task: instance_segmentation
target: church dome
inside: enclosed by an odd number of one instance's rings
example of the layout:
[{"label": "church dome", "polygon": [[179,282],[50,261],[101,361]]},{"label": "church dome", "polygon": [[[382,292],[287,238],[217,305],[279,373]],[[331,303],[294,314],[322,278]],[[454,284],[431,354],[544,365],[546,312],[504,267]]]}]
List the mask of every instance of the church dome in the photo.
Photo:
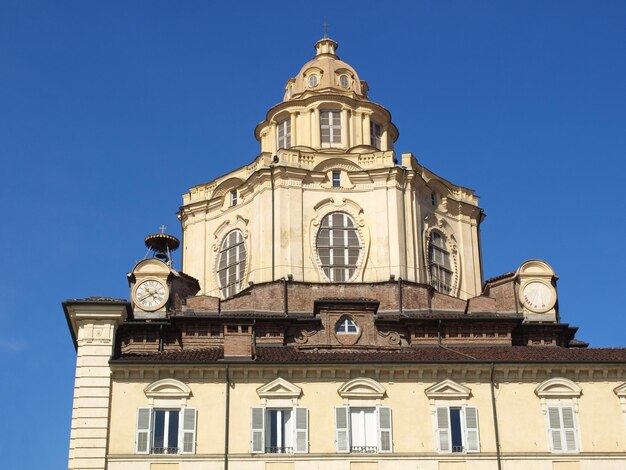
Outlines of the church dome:
[{"label": "church dome", "polygon": [[367,100],[367,92],[368,88],[366,82],[360,80],[354,68],[340,59],[336,54],[338,47],[337,42],[325,36],[315,44],[316,56],[302,67],[297,76],[290,79],[286,84],[284,101],[287,101],[304,98],[313,94],[326,93],[337,93]]}]

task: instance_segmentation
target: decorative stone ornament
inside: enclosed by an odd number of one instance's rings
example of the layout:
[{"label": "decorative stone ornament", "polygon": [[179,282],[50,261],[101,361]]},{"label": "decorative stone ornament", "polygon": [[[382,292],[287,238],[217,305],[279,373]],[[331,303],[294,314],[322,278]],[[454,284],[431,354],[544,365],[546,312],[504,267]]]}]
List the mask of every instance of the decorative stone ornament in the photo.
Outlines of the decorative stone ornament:
[{"label": "decorative stone ornament", "polygon": [[556,309],[557,295],[555,287],[556,276],[553,270],[546,262],[539,260],[530,260],[523,263],[518,270],[517,274],[519,283],[518,294],[518,300],[523,312],[526,321],[532,322],[536,321],[547,322],[545,321],[557,322]]},{"label": "decorative stone ornament", "polygon": [[168,280],[171,271],[167,264],[160,260],[155,258],[149,258],[143,260],[136,264],[129,276],[129,280],[131,285],[131,301],[133,308],[135,318],[142,319],[165,318],[170,295]]}]

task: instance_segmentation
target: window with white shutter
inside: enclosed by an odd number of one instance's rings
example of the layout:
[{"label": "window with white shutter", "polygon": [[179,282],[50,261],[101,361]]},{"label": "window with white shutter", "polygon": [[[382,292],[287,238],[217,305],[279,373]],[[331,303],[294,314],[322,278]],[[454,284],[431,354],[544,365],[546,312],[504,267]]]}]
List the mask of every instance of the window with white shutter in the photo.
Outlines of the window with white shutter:
[{"label": "window with white shutter", "polygon": [[246,266],[246,251],[243,234],[240,230],[236,229],[228,233],[223,239],[218,256],[217,276],[221,292],[224,298],[228,298],[239,292],[241,289]]},{"label": "window with white shutter", "polygon": [[196,416],[195,408],[171,409],[137,408],[136,441],[135,449],[137,454],[195,454]]},{"label": "window with white shutter", "polygon": [[251,416],[251,453],[308,453],[308,409],[303,407],[283,408],[252,407]]},{"label": "window with white shutter", "polygon": [[335,407],[335,416],[336,447],[338,453],[364,453],[393,452],[391,408],[387,407]]},{"label": "window with white shutter", "polygon": [[357,227],[351,216],[342,212],[334,212],[325,216],[321,222],[316,241],[317,253],[323,272],[330,281],[343,282],[352,280],[356,273],[361,257],[362,245]]},{"label": "window with white shutter", "polygon": [[439,452],[445,453],[450,452],[454,453],[475,452],[480,452],[480,444],[478,424],[478,415],[476,407],[460,406],[438,406],[436,409],[436,434]]},{"label": "window with white shutter", "polygon": [[569,406],[548,406],[547,410],[548,428],[549,438],[552,452],[578,452],[578,440],[577,431],[575,423],[575,416],[573,407]]}]

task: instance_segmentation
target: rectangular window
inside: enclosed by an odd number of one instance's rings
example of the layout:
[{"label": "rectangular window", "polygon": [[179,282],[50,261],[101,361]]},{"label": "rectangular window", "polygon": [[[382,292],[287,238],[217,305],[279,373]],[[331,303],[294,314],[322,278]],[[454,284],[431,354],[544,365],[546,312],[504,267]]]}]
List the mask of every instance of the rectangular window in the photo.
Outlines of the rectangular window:
[{"label": "rectangular window", "polygon": [[251,453],[308,453],[308,409],[299,407],[291,408],[275,408],[253,407],[251,414]]},{"label": "rectangular window", "polygon": [[392,446],[391,409],[387,407],[336,407],[335,412],[336,436],[337,453],[367,453],[392,452]]},{"label": "rectangular window", "polygon": [[238,201],[238,197],[237,190],[234,190],[230,192],[231,198],[231,206],[236,206]]},{"label": "rectangular window", "polygon": [[552,452],[579,452],[577,431],[575,422],[574,409],[570,406],[549,406],[547,414],[549,437]]},{"label": "rectangular window", "polygon": [[332,185],[334,188],[338,188],[341,187],[341,172],[336,170],[334,171],[332,171]]},{"label": "rectangular window", "polygon": [[322,146],[329,147],[335,146],[337,144],[341,144],[341,115],[340,111],[335,111],[325,110],[320,112],[320,120],[321,140]]},{"label": "rectangular window", "polygon": [[437,407],[436,412],[436,434],[439,452],[450,452],[454,453],[475,452],[480,451],[477,411],[476,407]]},{"label": "rectangular window", "polygon": [[282,148],[286,149],[291,147],[291,120],[288,118],[278,123],[277,128],[277,150]]},{"label": "rectangular window", "polygon": [[195,453],[196,410],[192,408],[174,409],[163,409],[139,408],[137,414],[136,443],[136,454],[170,454]]},{"label": "rectangular window", "polygon": [[382,134],[382,126],[377,123],[373,121],[370,121],[370,131],[371,145],[376,148],[381,150]]}]

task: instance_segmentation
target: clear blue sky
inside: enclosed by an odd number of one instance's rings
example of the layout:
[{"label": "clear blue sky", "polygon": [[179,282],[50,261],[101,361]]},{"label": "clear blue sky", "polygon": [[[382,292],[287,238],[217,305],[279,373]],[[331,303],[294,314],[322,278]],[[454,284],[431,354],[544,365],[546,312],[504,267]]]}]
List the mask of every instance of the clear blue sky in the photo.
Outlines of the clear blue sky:
[{"label": "clear blue sky", "polygon": [[483,225],[484,268],[487,278],[515,269],[527,258],[542,258],[551,263],[558,275],[562,320],[581,327],[578,336],[597,347],[626,346],[625,277],[626,81],[626,1],[477,1],[335,2],[323,11],[319,2],[94,1],[0,1],[0,172],[2,270],[0,274],[0,365],[2,372],[0,420],[0,459],[5,470],[54,469],[66,467],[72,401],[75,354],[60,304],[63,299],[99,295],[128,298],[126,274],[145,253],[142,238],[164,224],[173,235],[181,234],[175,214],[185,190],[253,160],[260,150],[252,132],[268,108],[282,99],[284,82],[313,56],[313,43],[320,38],[325,14],[330,25],[329,35],[340,43],[339,56],[351,64],[370,85],[370,97],[390,110],[401,134],[395,150],[414,153],[422,164],[457,184],[476,189],[488,217]]}]

